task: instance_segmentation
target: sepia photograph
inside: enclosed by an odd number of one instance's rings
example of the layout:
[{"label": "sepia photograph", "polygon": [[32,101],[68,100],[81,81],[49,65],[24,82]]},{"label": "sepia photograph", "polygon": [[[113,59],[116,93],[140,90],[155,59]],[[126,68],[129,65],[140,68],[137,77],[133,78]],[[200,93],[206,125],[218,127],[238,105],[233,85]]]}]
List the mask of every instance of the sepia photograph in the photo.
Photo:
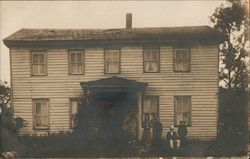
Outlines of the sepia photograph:
[{"label": "sepia photograph", "polygon": [[160,159],[169,158],[173,159],[196,158],[241,158],[248,159],[250,155],[250,88],[250,78],[249,57],[250,53],[249,8],[249,0],[230,0],[130,1],[71,1],[0,1],[0,138],[0,158],[151,158]]}]

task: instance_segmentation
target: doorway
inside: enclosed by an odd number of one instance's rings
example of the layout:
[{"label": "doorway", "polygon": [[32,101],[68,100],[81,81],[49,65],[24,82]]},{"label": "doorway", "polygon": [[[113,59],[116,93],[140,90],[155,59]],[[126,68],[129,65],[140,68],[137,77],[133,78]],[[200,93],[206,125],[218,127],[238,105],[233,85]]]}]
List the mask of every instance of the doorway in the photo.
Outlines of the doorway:
[{"label": "doorway", "polygon": [[78,115],[83,116],[79,122],[80,127],[83,123],[85,126],[83,133],[86,133],[86,129],[89,135],[87,138],[93,137],[96,140],[101,140],[101,142],[110,143],[115,143],[128,142],[134,140],[136,140],[137,136],[137,121],[138,115],[136,96],[135,92],[130,91],[124,92],[114,91],[116,92],[106,92],[100,91],[102,92],[96,91],[98,92],[92,92],[90,97],[91,99],[89,104],[85,105],[83,111]]}]

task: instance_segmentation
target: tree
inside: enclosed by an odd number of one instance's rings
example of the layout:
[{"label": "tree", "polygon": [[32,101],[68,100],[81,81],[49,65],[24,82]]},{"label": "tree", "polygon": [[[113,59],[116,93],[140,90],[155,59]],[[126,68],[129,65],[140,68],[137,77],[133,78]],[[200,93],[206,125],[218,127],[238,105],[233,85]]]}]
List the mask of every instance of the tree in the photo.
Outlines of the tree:
[{"label": "tree", "polygon": [[[13,116],[12,114],[12,110],[10,106],[10,99],[11,93],[10,89],[7,85],[7,82],[4,82],[0,81],[0,110],[1,120],[0,118],[1,122],[1,127],[11,127],[13,122],[11,121],[13,121],[11,117]],[[6,116],[10,117],[6,120]]]},{"label": "tree", "polygon": [[220,84],[224,85],[225,88],[232,89],[245,89],[247,86],[247,59],[246,44],[248,37],[249,18],[247,12],[248,7],[247,0],[227,0],[228,3],[222,4],[218,7],[210,18],[211,22],[214,24],[214,28],[221,32],[224,36],[224,42],[219,46],[220,52],[220,73],[219,77],[220,81]]},{"label": "tree", "polygon": [[7,108],[10,108],[10,102],[11,92],[9,87],[7,86],[7,82],[3,82],[5,83],[0,82],[0,101],[1,111],[3,111]]}]

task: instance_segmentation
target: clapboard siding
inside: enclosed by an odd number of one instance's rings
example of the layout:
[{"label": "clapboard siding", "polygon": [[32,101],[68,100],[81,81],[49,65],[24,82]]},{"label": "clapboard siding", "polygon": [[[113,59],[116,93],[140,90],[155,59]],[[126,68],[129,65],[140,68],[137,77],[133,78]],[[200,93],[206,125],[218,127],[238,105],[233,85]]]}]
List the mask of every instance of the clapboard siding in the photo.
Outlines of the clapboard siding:
[{"label": "clapboard siding", "polygon": [[[143,73],[143,47],[121,47],[121,73],[116,76],[143,82],[148,82],[148,87],[146,93],[148,95],[156,95],[160,96],[160,105],[159,109],[161,122],[163,123],[163,134],[166,134],[168,127],[174,123],[174,96],[181,95],[185,95],[192,96],[192,104],[191,108],[192,112],[192,126],[188,128],[188,136],[194,138],[208,139],[215,138],[217,133],[218,89],[218,51],[217,46],[201,46],[191,48],[191,72],[187,73],[173,72],[173,48],[168,46],[162,46],[160,49],[160,73]],[[15,111],[15,116],[19,116],[26,120],[28,127],[22,128],[21,133],[33,133],[32,126],[33,122],[32,115],[32,98],[49,98],[50,116],[50,132],[69,131],[69,98],[74,97],[80,97],[83,93],[79,83],[104,78],[112,77],[114,75],[104,74],[104,48],[87,48],[84,50],[85,58],[85,71],[83,75],[68,75],[68,49],[47,49],[47,76],[31,76],[30,65],[30,51],[27,49],[11,49],[12,71],[13,103]]]}]

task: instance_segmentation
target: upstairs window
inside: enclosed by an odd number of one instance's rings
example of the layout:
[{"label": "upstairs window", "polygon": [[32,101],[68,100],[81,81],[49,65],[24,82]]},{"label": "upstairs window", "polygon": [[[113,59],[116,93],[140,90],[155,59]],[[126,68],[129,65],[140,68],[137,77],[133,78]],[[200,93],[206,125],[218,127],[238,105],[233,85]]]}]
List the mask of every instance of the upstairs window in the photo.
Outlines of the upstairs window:
[{"label": "upstairs window", "polygon": [[180,125],[180,123],[181,121],[185,123],[185,125],[190,126],[191,124],[191,97],[189,96],[175,96],[175,125]]},{"label": "upstairs window", "polygon": [[104,66],[105,68],[105,73],[109,74],[120,73],[120,51],[118,50],[113,49],[115,50],[105,50],[105,56],[104,54],[105,62],[104,60],[105,66]]},{"label": "upstairs window", "polygon": [[82,50],[70,50],[69,53],[69,74],[84,74],[84,54]]},{"label": "upstairs window", "polygon": [[179,72],[189,72],[190,70],[190,54],[189,49],[175,49],[174,52],[174,71]]},{"label": "upstairs window", "polygon": [[37,99],[33,100],[34,117],[34,128],[39,129],[48,129],[49,127],[49,107],[48,100],[44,99]]},{"label": "upstairs window", "polygon": [[149,48],[145,49],[144,50],[144,72],[159,72],[160,65],[159,50],[160,49],[154,48],[147,49]]},{"label": "upstairs window", "polygon": [[46,75],[47,73],[47,68],[46,64],[47,66],[46,57],[46,52],[42,51],[32,51],[31,54],[31,63],[32,75]]}]

